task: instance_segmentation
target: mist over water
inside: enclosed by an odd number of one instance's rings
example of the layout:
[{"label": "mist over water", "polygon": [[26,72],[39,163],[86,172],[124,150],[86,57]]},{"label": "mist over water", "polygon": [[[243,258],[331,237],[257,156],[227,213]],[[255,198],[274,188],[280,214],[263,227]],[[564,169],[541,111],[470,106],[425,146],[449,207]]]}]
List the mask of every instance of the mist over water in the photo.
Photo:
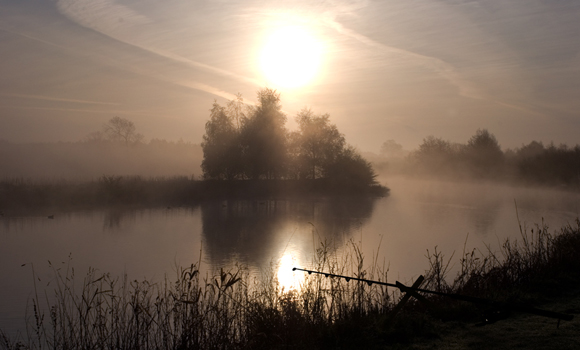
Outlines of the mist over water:
[{"label": "mist over water", "polygon": [[568,224],[574,225],[580,211],[580,194],[548,188],[533,188],[509,186],[490,182],[450,182],[430,180],[409,180],[401,178],[391,178],[385,181],[391,189],[391,195],[377,203],[373,216],[367,225],[363,228],[366,232],[363,236],[365,249],[365,253],[370,254],[369,246],[375,246],[379,240],[378,235],[382,233],[382,249],[380,253],[390,265],[390,270],[395,277],[407,278],[420,274],[427,268],[425,254],[436,247],[448,257],[455,253],[451,267],[461,256],[465,244],[467,253],[475,248],[487,253],[488,246],[495,252],[499,253],[500,247],[506,238],[521,240],[520,227],[530,229],[545,222],[553,232]]},{"label": "mist over water", "polygon": [[[0,218],[0,274],[5,277],[0,283],[0,328],[10,332],[23,329],[23,317],[26,303],[34,290],[31,268],[33,263],[38,278],[37,288],[52,293],[52,273],[48,261],[55,267],[65,268],[70,263],[80,281],[90,267],[120,277],[126,273],[130,279],[146,279],[157,282],[174,279],[176,266],[187,266],[200,260],[205,270],[238,264],[245,265],[256,274],[267,270],[284,258],[294,265],[310,268],[315,250],[323,240],[339,257],[351,243],[361,244],[365,259],[365,269],[375,264],[389,269],[389,279],[407,282],[429,268],[425,255],[436,247],[448,257],[455,253],[450,266],[454,269],[466,243],[466,251],[476,248],[484,252],[489,248],[497,253],[504,238],[520,239],[519,223],[532,229],[543,221],[553,230],[575,222],[580,210],[580,194],[553,189],[536,189],[487,183],[434,181],[387,178],[380,181],[391,188],[390,196],[375,199],[321,198],[314,200],[277,201],[271,200],[237,200],[208,202],[196,207],[187,207],[140,209],[114,208],[63,213],[50,220],[45,216],[5,217]],[[294,278],[302,278],[303,274],[295,273]]]}]

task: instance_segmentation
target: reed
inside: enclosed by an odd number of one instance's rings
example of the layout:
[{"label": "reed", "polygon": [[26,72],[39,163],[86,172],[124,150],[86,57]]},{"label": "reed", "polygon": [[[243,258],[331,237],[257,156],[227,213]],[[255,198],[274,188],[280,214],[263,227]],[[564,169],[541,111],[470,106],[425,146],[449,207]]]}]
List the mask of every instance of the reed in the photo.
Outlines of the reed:
[{"label": "reed", "polygon": [[531,293],[535,291],[554,294],[560,289],[567,289],[580,283],[580,261],[577,257],[580,253],[580,222],[578,218],[574,226],[568,225],[552,233],[544,222],[529,229],[520,225],[520,240],[514,240],[506,239],[497,253],[488,247],[486,253],[474,250],[464,254],[460,260],[460,271],[453,281],[451,289],[457,292],[472,294],[487,295],[501,294],[506,295],[506,291],[514,293]]}]

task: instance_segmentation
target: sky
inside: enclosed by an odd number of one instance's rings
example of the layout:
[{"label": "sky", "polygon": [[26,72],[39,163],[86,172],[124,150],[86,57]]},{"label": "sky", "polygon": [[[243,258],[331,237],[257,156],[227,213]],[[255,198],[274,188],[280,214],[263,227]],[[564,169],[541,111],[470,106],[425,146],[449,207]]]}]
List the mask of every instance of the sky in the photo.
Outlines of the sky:
[{"label": "sky", "polygon": [[328,113],[348,142],[362,151],[378,151],[382,142],[391,139],[413,150],[429,135],[464,144],[481,127],[493,133],[504,148],[517,148],[533,140],[576,145],[580,131],[580,1],[574,0],[441,0],[369,1],[347,0],[318,1],[90,0],[0,0],[0,139],[12,142],[79,141],[115,116],[132,120],[144,137],[200,143],[213,101],[224,105],[240,92],[247,104],[254,104],[257,90],[268,86],[279,91],[289,130],[295,127],[294,117],[304,107],[318,113]]}]

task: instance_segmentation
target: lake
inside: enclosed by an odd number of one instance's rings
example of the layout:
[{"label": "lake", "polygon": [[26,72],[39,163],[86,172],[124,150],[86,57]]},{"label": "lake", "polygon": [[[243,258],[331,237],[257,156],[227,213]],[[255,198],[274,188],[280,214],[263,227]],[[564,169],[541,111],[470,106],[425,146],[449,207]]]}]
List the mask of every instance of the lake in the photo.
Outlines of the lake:
[{"label": "lake", "polygon": [[[487,183],[464,183],[388,178],[381,181],[391,189],[390,195],[383,198],[321,198],[314,200],[291,200],[214,201],[193,207],[135,209],[117,208],[17,217],[3,216],[0,220],[0,327],[9,335],[23,329],[26,304],[36,290],[51,293],[52,267],[74,268],[77,279],[81,280],[90,267],[119,276],[126,274],[132,279],[175,280],[177,266],[186,266],[199,261],[206,270],[241,263],[257,274],[279,263],[283,271],[290,271],[292,266],[310,268],[316,247],[324,240],[338,255],[352,243],[361,245],[367,267],[374,263],[389,269],[389,281],[409,282],[428,268],[427,251],[432,252],[435,247],[448,258],[454,255],[451,267],[456,266],[464,248],[498,251],[505,238],[520,239],[519,223],[531,229],[543,221],[554,231],[567,224],[574,225],[580,211],[580,194],[559,189],[535,189]],[[302,277],[300,273],[290,274],[294,281]],[[33,268],[37,279],[33,279]]]}]

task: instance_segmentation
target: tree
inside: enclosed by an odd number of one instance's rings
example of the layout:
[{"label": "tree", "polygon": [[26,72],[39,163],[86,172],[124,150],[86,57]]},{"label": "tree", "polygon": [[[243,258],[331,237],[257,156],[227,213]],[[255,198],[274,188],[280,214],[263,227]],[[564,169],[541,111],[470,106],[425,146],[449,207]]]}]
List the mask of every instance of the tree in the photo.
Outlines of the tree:
[{"label": "tree", "polygon": [[380,152],[383,156],[388,157],[397,157],[402,155],[403,150],[403,146],[399,144],[394,140],[391,139],[386,141],[381,145]]},{"label": "tree", "polygon": [[242,154],[246,168],[246,176],[255,179],[264,178],[271,179],[284,177],[287,164],[287,133],[285,128],[286,116],[281,110],[280,95],[273,89],[266,88],[258,91],[258,98],[259,104],[251,110],[251,114],[249,118],[244,118],[241,131],[241,140]]},{"label": "tree", "polygon": [[545,148],[542,142],[533,141],[526,145],[522,146],[519,150],[516,151],[516,155],[520,158],[522,159],[531,158],[541,155],[545,152]]},{"label": "tree", "polygon": [[427,173],[431,175],[448,175],[457,171],[463,146],[457,144],[453,144],[448,141],[433,136],[429,136],[424,139],[418,150],[414,152],[412,157],[419,172]]},{"label": "tree", "polygon": [[418,150],[414,152],[413,156],[418,163],[425,167],[430,171],[438,171],[447,168],[450,162],[455,159],[456,153],[450,142],[444,140],[433,136],[429,136],[422,141],[424,142],[420,145]]},{"label": "tree", "polygon": [[486,129],[478,129],[475,134],[469,140],[465,148],[466,159],[475,175],[481,176],[485,176],[498,173],[504,162],[504,155],[495,136]]},{"label": "tree", "polygon": [[226,107],[226,112],[234,125],[239,132],[243,121],[246,117],[244,111],[245,107],[241,93],[238,93],[235,99],[229,101]]},{"label": "tree", "polygon": [[443,158],[448,156],[451,152],[452,148],[450,143],[440,138],[436,138],[431,135],[424,139],[423,138],[423,143],[419,147],[418,151],[416,152],[416,156],[420,158],[427,158],[425,159],[434,158]]},{"label": "tree", "polygon": [[305,177],[313,179],[327,175],[329,165],[333,163],[345,146],[345,138],[338,130],[335,125],[329,123],[329,114],[319,115],[315,115],[310,109],[304,109],[297,115],[296,120],[299,126],[299,131],[294,138],[293,141],[297,143],[297,156],[299,167],[307,174]]},{"label": "tree", "polygon": [[309,109],[304,109],[295,117],[299,127],[297,131],[288,133],[285,127],[286,117],[282,110],[279,93],[274,90],[266,88],[258,91],[258,104],[244,111],[244,106],[240,95],[224,107],[215,102],[211,111],[210,120],[206,123],[202,146],[204,154],[202,165],[205,178],[210,179],[309,179],[328,178],[327,183],[333,183],[346,188],[352,188],[374,184],[376,175],[370,164],[365,160],[351,147],[346,145],[345,138],[331,122],[328,114],[316,115]]},{"label": "tree", "polygon": [[205,128],[206,132],[203,137],[202,147],[204,155],[202,163],[202,170],[205,178],[214,179],[234,179],[241,175],[242,171],[241,160],[241,150],[239,142],[239,132],[235,127],[232,118],[226,114],[226,109],[214,101],[213,107],[210,114],[210,120],[206,123]]},{"label": "tree", "polygon": [[127,146],[131,143],[138,143],[143,139],[143,135],[136,132],[136,128],[133,122],[126,119],[115,116],[114,118],[110,119],[107,123],[103,125],[103,132],[109,140],[117,142],[122,142]]},{"label": "tree", "polygon": [[533,141],[530,145],[537,143],[531,147],[536,150],[532,155],[525,157],[521,156],[518,160],[517,165],[517,169],[520,177],[528,181],[547,184],[548,183],[562,185],[571,185],[580,186],[580,146],[569,147],[565,144],[556,146],[552,143],[544,148],[543,144]]},{"label": "tree", "polygon": [[343,148],[337,156],[332,164],[329,165],[327,169],[327,177],[336,184],[346,187],[351,187],[364,188],[364,187],[376,184],[376,174],[372,167],[372,165],[357,152],[355,148],[349,145],[349,146]]},{"label": "tree", "polygon": [[101,131],[94,131],[85,136],[83,141],[89,143],[101,143],[106,141],[106,134]]}]

